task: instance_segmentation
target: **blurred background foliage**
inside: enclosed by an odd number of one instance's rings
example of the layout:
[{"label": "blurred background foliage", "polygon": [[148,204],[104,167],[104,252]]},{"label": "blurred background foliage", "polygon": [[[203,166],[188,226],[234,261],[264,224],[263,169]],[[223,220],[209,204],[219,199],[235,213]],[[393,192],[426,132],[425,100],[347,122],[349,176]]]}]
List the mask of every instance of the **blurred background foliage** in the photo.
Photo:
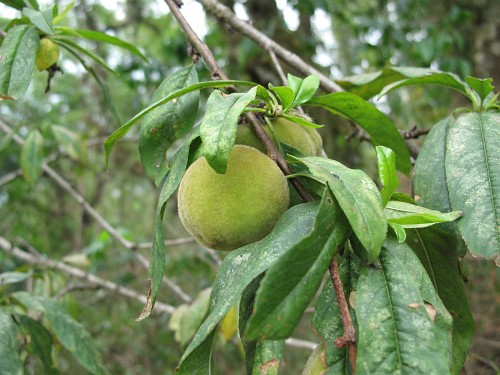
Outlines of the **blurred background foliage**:
[{"label": "blurred background foliage", "polygon": [[[169,73],[190,62],[185,38],[162,1],[135,0],[111,2],[95,0],[80,0],[63,23],[76,28],[86,28],[116,35],[140,48],[150,60],[149,64],[119,48],[85,41],[85,46],[104,58],[119,74],[113,75],[88,61],[102,80],[104,90],[69,54],[63,54],[59,64],[64,74],[57,73],[47,94],[47,72],[37,72],[28,92],[17,102],[0,102],[0,118],[24,137],[30,129],[38,128],[44,136],[44,154],[54,156],[50,165],[68,179],[80,194],[127,238],[135,242],[151,242],[157,190],[145,175],[140,162],[137,144],[138,129],[130,133],[113,152],[109,172],[105,168],[101,142],[117,127],[147,105],[155,89]],[[488,0],[246,0],[224,0],[239,16],[250,20],[257,28],[335,79],[394,66],[434,67],[464,76],[491,77],[500,86],[500,2]],[[0,235],[22,246],[28,243],[47,256],[57,259],[76,254],[84,255],[85,269],[143,293],[148,290],[147,271],[139,265],[131,253],[114,240],[64,191],[44,175],[32,188],[20,177],[0,186]],[[140,323],[133,321],[140,313],[141,305],[101,290],[77,290],[63,298],[70,313],[84,324],[97,341],[111,374],[171,373],[183,351],[168,326],[169,316],[158,314]],[[496,374],[500,357],[499,270],[491,264],[471,258],[468,262],[470,273],[467,289],[477,326],[477,336],[463,374]],[[231,78],[277,84],[281,83],[268,55],[249,40],[203,13],[200,3],[186,0],[183,11],[205,40]],[[403,90],[373,102],[388,114],[402,131],[415,126],[427,129],[463,102],[447,88],[418,86]],[[372,147],[350,135],[354,128],[346,121],[327,113],[310,111],[317,122],[327,124],[321,130],[327,155],[350,166],[362,168],[375,177],[376,163]],[[216,265],[198,245],[190,243],[167,248],[166,274],[194,298],[199,291],[210,286],[216,274]],[[32,280],[22,287],[56,296],[71,280],[58,272],[37,270]],[[215,352],[220,374],[243,374],[242,350],[234,339]],[[53,125],[62,126],[76,133],[88,152],[75,161],[59,148],[49,128]],[[19,168],[19,147],[2,133],[0,137],[0,178]],[[289,347],[285,353],[284,374],[298,374],[308,355],[308,351]],[[168,206],[164,223],[168,239],[188,236],[176,217],[175,199]],[[59,365],[63,373],[84,374],[84,370],[62,352]],[[0,272],[16,270],[24,265],[0,253]],[[159,300],[176,306],[184,302],[167,288],[162,288]],[[295,336],[314,341],[307,315]],[[10,17],[18,15],[0,4],[0,27],[5,27]],[[28,373],[36,374],[39,364],[33,359],[27,367]],[[210,80],[208,72],[200,65],[200,79]],[[70,1],[57,0],[58,8],[63,9]],[[298,74],[284,61],[284,71]],[[47,6],[54,2],[39,1]]]}]

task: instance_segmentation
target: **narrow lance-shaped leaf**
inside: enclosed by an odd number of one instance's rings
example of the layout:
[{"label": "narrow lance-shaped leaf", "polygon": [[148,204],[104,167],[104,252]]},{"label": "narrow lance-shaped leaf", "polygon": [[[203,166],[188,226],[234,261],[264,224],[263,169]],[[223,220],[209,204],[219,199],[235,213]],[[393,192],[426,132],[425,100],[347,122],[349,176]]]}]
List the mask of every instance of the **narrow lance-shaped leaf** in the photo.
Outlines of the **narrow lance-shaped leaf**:
[{"label": "narrow lance-shaped leaf", "polygon": [[29,338],[27,348],[29,352],[39,357],[44,366],[45,374],[50,375],[59,374],[59,371],[56,369],[52,360],[53,340],[51,333],[38,321],[31,318],[25,315],[18,315],[17,318],[19,322],[21,331],[27,336],[29,335]]},{"label": "narrow lance-shaped leaf", "polygon": [[397,176],[396,167],[396,157],[393,151],[387,147],[381,146],[376,146],[377,162],[379,179],[383,187],[381,193],[384,207],[386,206],[395,190],[399,184],[399,180]]},{"label": "narrow lance-shaped leaf", "polygon": [[252,82],[242,81],[224,81],[219,81],[201,82],[179,90],[161,99],[145,108],[109,136],[104,143],[106,162],[108,165],[110,154],[115,143],[121,138],[126,135],[132,126],[143,117],[150,112],[158,107],[184,95],[192,92],[207,88],[212,88],[225,87],[233,85],[256,86],[256,84]]},{"label": "narrow lance-shaped leaf", "polygon": [[10,315],[0,309],[0,333],[1,331],[0,340],[0,373],[7,375],[20,375],[24,373],[23,364],[20,357],[18,349],[17,332],[16,326]]},{"label": "narrow lance-shaped leaf", "polygon": [[[165,160],[165,155],[167,150],[175,140],[182,138],[192,127],[196,119],[199,100],[199,92],[195,91],[185,95],[162,106],[147,114],[143,120],[140,130],[139,146],[141,161],[145,169],[147,175],[157,181]],[[162,98],[169,95],[174,92],[198,82],[198,78],[195,65],[192,64],[170,75],[163,81],[154,94],[151,102],[153,103]]]},{"label": "narrow lance-shaped leaf", "polygon": [[20,162],[25,180],[32,186],[36,183],[42,172],[43,162],[43,150],[44,140],[42,134],[35,128],[28,136],[21,150],[21,157]]},{"label": "narrow lance-shaped leaf", "polygon": [[500,113],[490,112],[478,113],[472,112],[461,116],[450,126],[446,151],[446,178],[452,209],[464,212],[464,217],[458,221],[458,226],[469,249],[473,255],[494,259],[500,264]]},{"label": "narrow lance-shaped leaf", "polygon": [[410,158],[408,150],[404,141],[396,127],[389,118],[372,104],[353,94],[345,92],[338,92],[317,97],[310,100],[304,105],[320,106],[331,112],[342,116],[355,122],[363,128],[370,136],[374,145],[383,145],[393,150],[397,158],[396,163],[398,170],[408,175],[411,168]]},{"label": "narrow lance-shaped leaf", "polygon": [[387,233],[387,221],[384,214],[380,192],[373,181],[361,170],[353,170],[346,167],[340,163],[331,159],[316,157],[305,157],[307,158],[295,159],[299,162],[305,164],[313,176],[324,183],[328,182],[340,206],[344,212],[354,232],[368,252],[369,260],[374,260],[380,252],[382,245]]},{"label": "narrow lance-shaped leaf", "polygon": [[276,87],[271,87],[271,90],[275,92],[277,95],[281,103],[282,107],[282,111],[286,111],[292,106],[295,96],[294,92],[290,87],[282,86],[274,86]]},{"label": "narrow lance-shaped leaf", "polygon": [[66,312],[63,307],[54,301],[44,297],[34,296],[24,292],[13,293],[13,297],[29,309],[44,313],[56,337],[61,343],[75,358],[80,364],[93,374],[109,374],[104,365],[100,353],[98,352],[90,335],[81,324],[71,318]]},{"label": "narrow lance-shaped leaf", "polygon": [[[414,192],[418,204],[427,208],[443,212],[452,212],[446,180],[445,166],[446,150],[446,144],[449,126],[453,123],[452,118],[450,117],[436,123],[430,132],[427,136],[416,161],[414,172]],[[459,246],[458,251],[461,257],[465,255],[467,248],[458,229],[456,222],[444,223],[438,226],[454,235],[457,239]]]},{"label": "narrow lance-shaped leaf", "polygon": [[64,35],[83,38],[109,44],[114,45],[127,50],[139,57],[146,62],[149,62],[147,58],[138,48],[131,44],[125,41],[114,36],[110,35],[100,32],[92,30],[78,29],[73,29],[66,27],[57,27],[56,30],[58,35]]},{"label": "narrow lance-shaped leaf", "polygon": [[289,337],[298,323],[320,284],[333,256],[347,239],[350,233],[350,228],[341,209],[329,189],[327,188],[320,204],[319,210],[312,231],[277,261],[268,271],[261,282],[256,295],[253,314],[248,323],[246,335],[248,339],[281,339]]},{"label": "narrow lance-shaped leaf", "polygon": [[209,165],[218,173],[225,173],[229,157],[236,138],[236,129],[239,117],[248,104],[255,98],[257,88],[254,87],[246,93],[236,93],[227,95],[218,90],[214,90],[207,101],[205,112],[205,116],[200,126],[200,133],[202,141],[204,145],[204,154]]},{"label": "narrow lance-shaped leaf", "polygon": [[75,1],[73,0],[55,17],[54,17],[53,21],[53,25],[55,25],[65,18],[68,13],[73,9]]},{"label": "narrow lance-shaped leaf", "polygon": [[467,353],[471,344],[474,333],[474,321],[470,309],[458,265],[457,240],[455,236],[436,227],[408,230],[408,243],[420,260],[434,286],[436,291],[453,319],[452,342],[452,359],[451,364],[452,374],[459,374],[467,357]]},{"label": "narrow lance-shaped leaf", "polygon": [[255,278],[265,271],[285,253],[301,240],[311,229],[318,207],[317,203],[306,203],[292,207],[281,216],[273,230],[268,236],[261,240],[230,252],[224,259],[213,285],[211,297],[211,311],[182,356],[180,366],[181,372],[185,367],[185,362],[191,363],[197,358],[208,358],[203,353],[210,347],[213,333],[219,322],[239,299],[242,292]]},{"label": "narrow lance-shaped leaf", "polygon": [[193,140],[199,137],[199,128],[195,128],[187,139],[184,145],[178,150],[173,159],[171,168],[162,184],[155,217],[155,225],[153,235],[153,242],[151,259],[149,269],[149,273],[151,282],[151,286],[147,296],[147,301],[140,315],[137,319],[139,321],[149,316],[155,304],[158,292],[163,279],[165,262],[165,248],[163,222],[163,215],[166,202],[175,191],[179,185],[187,165],[188,161],[190,147]]},{"label": "narrow lance-shaped leaf", "polygon": [[478,94],[482,102],[494,89],[494,86],[490,83],[492,83],[492,79],[491,78],[485,79],[479,79],[472,77],[468,76],[465,80],[468,85]]},{"label": "narrow lance-shaped leaf", "polygon": [[438,223],[449,222],[453,221],[461,217],[461,212],[457,211],[453,211],[449,213],[444,213],[434,210],[404,202],[394,201],[390,201],[384,210],[386,216],[389,223],[395,223],[407,228],[421,228],[433,225]]},{"label": "narrow lance-shaped leaf", "polygon": [[320,83],[319,78],[315,75],[311,75],[303,79],[302,79],[291,74],[288,74],[287,78],[288,80],[288,86],[294,90],[295,96],[292,106],[294,107],[299,106],[304,103],[310,100],[314,95],[319,87]]},{"label": "narrow lance-shaped leaf", "polygon": [[261,275],[253,280],[242,293],[239,306],[240,306],[239,331],[242,342],[244,347],[246,368],[247,374],[256,374],[263,373],[271,375],[276,375],[278,372],[284,347],[284,340],[246,340],[244,333],[246,330],[248,320],[251,316],[254,306],[255,294],[259,286],[263,275]]},{"label": "narrow lance-shaped leaf", "polygon": [[357,284],[356,303],[356,315],[358,324],[357,371],[358,375],[373,374],[444,375],[450,373],[447,356],[441,348],[442,344],[435,334],[434,324],[428,314],[418,286],[412,276],[408,271],[403,263],[394,252],[384,248],[380,256],[381,268],[366,267],[362,270]]},{"label": "narrow lance-shaped leaf", "polygon": [[36,53],[39,46],[39,34],[34,26],[22,25],[18,25],[9,30],[0,48],[0,99],[10,99],[15,100],[22,96],[29,86],[34,69]]},{"label": "narrow lance-shaped leaf", "polygon": [[78,134],[64,127],[56,125],[52,125],[51,129],[62,150],[68,154],[72,159],[77,160],[84,161],[86,160],[87,150],[85,146],[80,138]]},{"label": "narrow lance-shaped leaf", "polygon": [[50,35],[54,35],[54,30],[52,20],[53,8],[55,7],[53,6],[45,10],[41,11],[36,10],[28,8],[23,8],[23,15],[27,17],[33,24],[46,34]]}]

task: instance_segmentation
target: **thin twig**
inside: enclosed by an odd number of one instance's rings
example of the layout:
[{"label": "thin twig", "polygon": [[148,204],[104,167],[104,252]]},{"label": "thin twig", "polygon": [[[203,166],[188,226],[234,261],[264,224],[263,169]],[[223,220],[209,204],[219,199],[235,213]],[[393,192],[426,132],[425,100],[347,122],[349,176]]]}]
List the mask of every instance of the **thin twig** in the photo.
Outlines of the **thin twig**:
[{"label": "thin twig", "polygon": [[[68,265],[62,262],[43,257],[38,257],[20,249],[2,237],[0,237],[0,246],[5,252],[18,259],[31,264],[35,264],[47,268],[56,269],[74,277],[85,280],[90,283],[128,298],[134,299],[144,304],[147,302],[146,297],[132,290],[79,269]],[[157,302],[155,306],[155,310],[171,314],[175,309],[175,307],[170,305],[159,302]]]},{"label": "thin twig", "polygon": [[22,176],[22,172],[21,169],[19,169],[8,173],[0,178],[0,187],[12,181],[18,177]]},{"label": "thin twig", "polygon": [[269,49],[267,50],[271,58],[271,60],[284,86],[285,84],[285,87],[288,83],[287,78],[280,64],[276,55],[272,49]]},{"label": "thin twig", "polygon": [[321,86],[326,92],[344,91],[341,87],[333,81],[306,62],[297,55],[288,50],[258,30],[249,23],[240,19],[233,13],[231,9],[216,0],[199,0],[207,11],[223,22],[227,23],[235,30],[246,36],[255,42],[265,50],[272,50],[278,57],[292,66],[304,75],[309,75],[314,74],[319,77]]},{"label": "thin twig", "polygon": [[354,375],[356,371],[356,348],[355,344],[356,340],[355,330],[353,325],[344,291],[341,279],[340,278],[337,262],[334,257],[329,267],[330,276],[332,280],[338,304],[339,310],[343,325],[344,332],[343,335],[335,340],[335,345],[340,348],[348,345],[349,357],[353,372]]},{"label": "thin twig", "polygon": [[[126,239],[105,219],[72,187],[70,183],[53,169],[44,162],[41,169],[64,190],[69,193],[96,222],[103,228],[124,247],[129,250],[137,250],[137,244]],[[184,301],[188,301],[186,298],[187,294],[183,292],[179,294],[179,290],[182,291],[182,288],[176,284],[171,280],[164,276],[163,281],[167,286],[171,287],[174,292]],[[17,144],[22,145],[24,144],[24,140],[12,131],[9,126],[0,120],[0,128],[6,133],[12,136],[12,138]],[[135,251],[133,253],[145,268],[149,268],[149,262],[145,263],[138,258],[143,256]],[[189,296],[189,301],[191,300]]]}]

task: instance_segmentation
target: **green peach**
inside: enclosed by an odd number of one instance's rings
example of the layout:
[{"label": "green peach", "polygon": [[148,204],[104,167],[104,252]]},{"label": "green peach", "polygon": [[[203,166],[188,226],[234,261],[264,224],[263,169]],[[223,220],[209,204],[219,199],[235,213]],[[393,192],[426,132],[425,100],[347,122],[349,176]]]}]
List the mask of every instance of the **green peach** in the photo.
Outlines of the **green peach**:
[{"label": "green peach", "polygon": [[56,63],[59,59],[59,54],[60,54],[58,45],[51,40],[47,38],[40,39],[40,45],[36,55],[35,63],[38,70],[41,71],[45,70]]},{"label": "green peach", "polygon": [[204,157],[197,160],[188,168],[180,184],[178,196],[178,207],[180,219],[186,229],[202,244],[213,249],[229,251],[264,238],[272,229],[283,212],[287,210],[289,205],[289,190],[287,180],[281,171],[273,161],[261,152],[251,147],[235,144],[230,155],[227,169],[225,174],[218,174],[209,165]]}]

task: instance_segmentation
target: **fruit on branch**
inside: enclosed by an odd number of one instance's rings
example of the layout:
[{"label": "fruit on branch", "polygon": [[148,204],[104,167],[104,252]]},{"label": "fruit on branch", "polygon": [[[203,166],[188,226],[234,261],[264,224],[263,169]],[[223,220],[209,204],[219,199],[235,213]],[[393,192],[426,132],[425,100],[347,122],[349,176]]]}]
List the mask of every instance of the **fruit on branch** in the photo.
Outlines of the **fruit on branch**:
[{"label": "fruit on branch", "polygon": [[[276,145],[276,138],[281,142],[293,147],[305,156],[322,156],[322,139],[316,129],[302,126],[286,119],[280,117],[272,121],[274,132],[274,137],[268,126],[264,126],[264,129]],[[245,124],[238,125],[236,143],[251,146],[265,153],[265,149],[262,143],[253,132],[249,125]]]},{"label": "fruit on branch", "polygon": [[38,70],[41,71],[45,70],[51,66],[57,63],[59,59],[59,47],[51,40],[47,38],[40,39],[40,45],[36,55],[35,63]]},{"label": "fruit on branch", "polygon": [[287,210],[289,205],[289,189],[287,180],[276,164],[268,157],[254,148],[243,145],[235,145],[230,153],[226,174],[218,174],[209,165],[204,157],[197,160],[188,168],[180,184],[178,196],[178,204],[179,216],[185,228],[202,244],[213,249],[229,251],[264,238],[272,229],[283,212]]}]

